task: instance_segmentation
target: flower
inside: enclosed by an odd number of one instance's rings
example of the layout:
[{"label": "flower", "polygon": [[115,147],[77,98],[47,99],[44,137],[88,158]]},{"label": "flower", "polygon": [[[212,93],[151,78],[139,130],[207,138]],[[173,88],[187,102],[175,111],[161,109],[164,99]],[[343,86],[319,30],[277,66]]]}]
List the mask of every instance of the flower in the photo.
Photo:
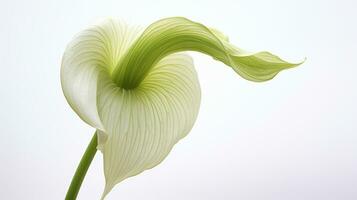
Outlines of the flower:
[{"label": "flower", "polygon": [[103,197],[118,183],[129,177],[136,175],[159,164],[168,154],[175,144],[189,133],[196,119],[200,104],[200,86],[191,57],[181,51],[197,51],[209,55],[231,67],[234,71],[247,80],[259,82],[272,79],[281,70],[291,68],[300,64],[289,63],[268,52],[248,53],[230,44],[227,37],[217,30],[208,28],[203,25],[181,17],[174,17],[160,20],[152,24],[143,30],[125,24],[115,19],[108,19],[79,33],[69,44],[63,56],[61,71],[61,81],[64,94],[68,102],[72,108],[84,122],[97,129],[98,143],[97,147],[103,154],[106,184]]}]

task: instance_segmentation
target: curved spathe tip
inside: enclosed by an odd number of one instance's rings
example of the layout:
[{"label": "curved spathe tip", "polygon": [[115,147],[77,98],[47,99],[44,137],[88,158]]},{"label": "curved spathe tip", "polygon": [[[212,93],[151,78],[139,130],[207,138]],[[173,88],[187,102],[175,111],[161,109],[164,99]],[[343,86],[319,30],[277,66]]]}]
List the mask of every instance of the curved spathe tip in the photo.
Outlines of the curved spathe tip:
[{"label": "curved spathe tip", "polygon": [[100,200],[104,200],[108,193],[112,190],[115,185],[116,184],[110,184],[106,183],[104,190],[100,199]]}]

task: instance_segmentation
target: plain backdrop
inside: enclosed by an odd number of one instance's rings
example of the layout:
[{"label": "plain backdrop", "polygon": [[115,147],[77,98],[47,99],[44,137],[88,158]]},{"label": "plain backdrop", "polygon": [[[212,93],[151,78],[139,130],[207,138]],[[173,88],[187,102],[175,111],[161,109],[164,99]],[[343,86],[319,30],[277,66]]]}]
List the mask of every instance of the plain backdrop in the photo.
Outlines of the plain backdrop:
[{"label": "plain backdrop", "polygon": [[[61,58],[66,45],[78,31],[106,16],[118,17],[130,23],[145,26],[160,18],[172,16],[183,16],[220,30],[229,36],[232,43],[251,51],[268,50],[290,61],[302,61],[306,56],[307,60],[301,67],[280,73],[274,80],[264,83],[255,83],[244,80],[238,76],[228,67],[202,54],[192,53],[202,86],[202,102],[199,116],[191,133],[176,145],[165,161],[153,169],[119,183],[108,196],[108,200],[259,200],[357,200],[357,82],[356,78],[357,68],[356,55],[357,51],[356,4],[354,0],[300,0],[296,1],[280,0],[257,1],[227,0],[206,1],[194,0],[158,1],[105,1],[50,0],[36,1],[1,0],[0,9],[0,81],[0,199],[32,199],[36,200],[63,199],[77,165],[95,129],[82,122],[68,105],[62,93],[59,76]],[[78,197],[81,200],[99,199],[104,186],[102,156],[99,152],[93,161]]]}]

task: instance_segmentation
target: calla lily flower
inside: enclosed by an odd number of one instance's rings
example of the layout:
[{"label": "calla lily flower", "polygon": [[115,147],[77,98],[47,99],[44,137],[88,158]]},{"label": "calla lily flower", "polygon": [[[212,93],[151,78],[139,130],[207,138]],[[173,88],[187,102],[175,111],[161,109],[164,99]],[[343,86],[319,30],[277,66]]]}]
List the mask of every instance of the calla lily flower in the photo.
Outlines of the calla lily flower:
[{"label": "calla lily flower", "polygon": [[282,70],[294,67],[300,64],[287,62],[268,52],[249,53],[231,44],[226,36],[219,31],[181,17],[173,17],[157,21],[143,29],[127,25],[115,19],[109,19],[86,29],[78,34],[68,45],[63,56],[61,71],[61,81],[64,94],[71,107],[83,121],[97,130],[97,149],[103,153],[104,171],[106,183],[102,199],[107,195],[116,184],[130,177],[152,168],[162,162],[177,142],[188,134],[193,126],[199,110],[201,96],[199,83],[193,63],[192,58],[183,52],[188,51],[197,51],[208,55],[232,68],[235,72],[245,79],[257,82],[270,80]]}]

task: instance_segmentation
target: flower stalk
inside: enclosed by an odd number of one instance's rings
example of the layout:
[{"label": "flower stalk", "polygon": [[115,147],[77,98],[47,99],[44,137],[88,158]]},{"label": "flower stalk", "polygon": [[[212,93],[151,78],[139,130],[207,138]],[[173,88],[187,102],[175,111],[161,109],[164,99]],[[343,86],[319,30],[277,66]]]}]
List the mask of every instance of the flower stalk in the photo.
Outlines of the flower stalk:
[{"label": "flower stalk", "polygon": [[75,200],[77,197],[80,188],[88,169],[97,151],[97,133],[95,132],[81,160],[73,177],[71,183],[69,187],[66,195],[65,200]]}]

